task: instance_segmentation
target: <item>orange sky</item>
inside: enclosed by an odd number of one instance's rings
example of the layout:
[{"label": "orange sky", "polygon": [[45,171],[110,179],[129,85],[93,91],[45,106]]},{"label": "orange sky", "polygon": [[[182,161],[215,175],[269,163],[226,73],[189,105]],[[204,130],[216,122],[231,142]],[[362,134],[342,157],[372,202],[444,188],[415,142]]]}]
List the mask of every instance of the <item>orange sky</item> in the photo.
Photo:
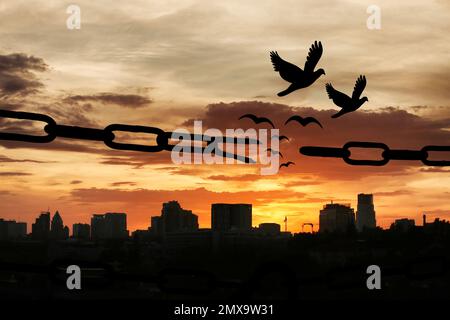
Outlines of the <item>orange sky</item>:
[{"label": "orange sky", "polygon": [[[289,140],[279,146],[285,160],[297,163],[273,176],[261,176],[258,165],[174,165],[168,152],[150,154],[112,150],[101,143],[58,139],[50,144],[42,145],[0,141],[0,217],[30,222],[44,209],[60,210],[65,223],[89,222],[92,213],[127,212],[130,230],[148,227],[151,215],[160,214],[162,202],[174,200],[199,215],[201,227],[209,227],[211,202],[241,202],[253,204],[254,224],[271,221],[282,223],[284,216],[289,216],[289,230],[298,231],[305,222],[318,223],[318,212],[330,200],[351,203],[355,208],[357,193],[374,193],[378,225],[388,227],[395,218],[410,217],[419,222],[424,211],[431,217],[449,218],[449,169],[424,166],[414,161],[392,162],[383,167],[352,167],[337,159],[306,158],[298,153],[298,148],[305,145],[341,146],[351,140],[384,142],[393,148],[419,149],[426,145],[450,145],[449,81],[450,77],[449,5],[444,1],[379,2],[382,16],[382,30],[367,30],[366,25],[368,1],[247,1],[185,1],[130,1],[112,6],[106,1],[76,1],[81,9],[81,30],[66,29],[66,5],[33,1],[3,1],[0,5],[0,103],[2,109],[39,112],[51,115],[58,123],[101,128],[111,123],[138,124],[156,126],[168,131],[182,127],[192,130],[193,120],[203,120],[204,128],[270,128],[265,125],[255,126],[248,120],[237,120],[246,112],[269,117]],[[327,73],[312,86],[281,98],[275,95],[287,86],[271,68],[269,50],[277,50],[283,58],[302,65],[313,40],[322,40],[324,52],[319,64]],[[370,99],[360,110],[337,119],[329,117],[338,110],[327,97],[324,86],[327,81],[342,91],[351,91],[358,74],[366,74],[368,84],[365,93]],[[312,125],[304,128],[292,123],[284,125],[285,120],[295,114],[317,117],[325,129]],[[40,130],[25,122],[0,121],[0,130]]]}]

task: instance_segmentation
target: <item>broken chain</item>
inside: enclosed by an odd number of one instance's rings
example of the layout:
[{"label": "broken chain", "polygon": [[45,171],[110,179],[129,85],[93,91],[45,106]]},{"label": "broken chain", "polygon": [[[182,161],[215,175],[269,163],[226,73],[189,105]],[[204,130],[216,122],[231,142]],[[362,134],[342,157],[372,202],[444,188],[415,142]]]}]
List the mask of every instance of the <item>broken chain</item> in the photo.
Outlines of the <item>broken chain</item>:
[{"label": "broken chain", "polygon": [[[357,142],[353,141],[346,143],[342,148],[328,147],[308,146],[300,147],[299,152],[304,155],[315,157],[325,157],[342,158],[347,164],[354,165],[379,166],[384,166],[391,160],[417,160],[428,166],[450,166],[450,160],[429,160],[429,152],[450,152],[450,146],[426,146],[419,150],[414,150],[390,149],[385,143],[371,142]],[[381,159],[364,159],[360,160],[351,158],[351,148],[376,149],[381,149]]]},{"label": "broken chain", "polygon": [[[153,153],[163,151],[171,151],[176,145],[168,143],[174,138],[172,136],[173,132],[167,132],[159,128],[155,127],[135,125],[117,124],[108,125],[104,129],[90,128],[57,124],[55,120],[49,116],[43,114],[5,110],[0,110],[0,118],[28,120],[46,123],[44,129],[45,135],[35,135],[5,132],[0,132],[0,140],[17,141],[35,143],[50,143],[58,137],[94,141],[100,141],[112,149]],[[125,143],[116,142],[114,132],[146,133],[156,135],[156,145],[149,145]],[[176,133],[176,140],[206,142],[207,147],[214,142],[217,137],[204,135],[180,133]],[[228,143],[239,144],[259,144],[258,140],[252,139],[247,137],[243,138],[235,137],[219,137]],[[224,157],[232,158],[247,163],[255,163],[253,159],[239,155],[226,152],[220,150],[216,153],[213,148],[210,152],[219,154]],[[194,146],[187,147],[191,153],[201,153],[205,152],[206,147]]]}]

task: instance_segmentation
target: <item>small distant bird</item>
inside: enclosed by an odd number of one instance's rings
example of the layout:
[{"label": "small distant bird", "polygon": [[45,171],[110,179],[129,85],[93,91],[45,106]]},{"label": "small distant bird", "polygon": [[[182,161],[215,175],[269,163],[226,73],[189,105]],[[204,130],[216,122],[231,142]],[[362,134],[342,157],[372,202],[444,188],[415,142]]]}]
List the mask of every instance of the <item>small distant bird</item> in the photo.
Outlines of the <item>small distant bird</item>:
[{"label": "small distant bird", "polygon": [[255,115],[251,114],[245,114],[238,119],[240,120],[246,118],[248,118],[252,120],[255,124],[265,123],[269,123],[274,129],[275,127],[272,121],[269,119],[265,117],[259,117]]},{"label": "small distant bird", "polygon": [[279,141],[285,140],[289,141],[289,138],[287,136],[283,135],[279,136],[280,135],[276,135],[272,136],[272,139],[277,138],[278,138]]},{"label": "small distant bird", "polygon": [[284,96],[296,90],[307,87],[314,83],[321,75],[325,75],[325,71],[322,69],[314,70],[323,52],[323,48],[321,42],[315,41],[310,48],[303,70],[297,66],[286,61],[281,58],[275,50],[270,52],[271,61],[275,71],[279,72],[281,78],[288,82],[292,83],[287,89],[278,93],[278,96]]},{"label": "small distant bird", "polygon": [[295,121],[302,125],[304,127],[311,123],[315,123],[321,127],[322,129],[323,127],[319,121],[313,117],[306,117],[304,118],[298,115],[293,115],[295,116],[291,116],[287,121],[286,119],[285,125],[292,121]]},{"label": "small distant bird", "polygon": [[271,148],[267,148],[266,152],[270,152],[272,154],[278,154],[282,159],[283,157],[283,156],[281,152],[276,150],[274,150]]},{"label": "small distant bird", "polygon": [[355,84],[352,96],[351,98],[347,95],[334,89],[330,82],[326,84],[326,90],[330,99],[332,99],[335,104],[342,109],[337,113],[331,116],[333,118],[337,118],[347,113],[355,111],[362,106],[364,102],[368,101],[367,97],[360,98],[360,97],[366,86],[367,81],[364,75],[360,75]]},{"label": "small distant bird", "polygon": [[280,169],[283,167],[289,167],[291,165],[295,165],[295,163],[290,161],[289,162],[283,163],[279,166],[279,170]]}]

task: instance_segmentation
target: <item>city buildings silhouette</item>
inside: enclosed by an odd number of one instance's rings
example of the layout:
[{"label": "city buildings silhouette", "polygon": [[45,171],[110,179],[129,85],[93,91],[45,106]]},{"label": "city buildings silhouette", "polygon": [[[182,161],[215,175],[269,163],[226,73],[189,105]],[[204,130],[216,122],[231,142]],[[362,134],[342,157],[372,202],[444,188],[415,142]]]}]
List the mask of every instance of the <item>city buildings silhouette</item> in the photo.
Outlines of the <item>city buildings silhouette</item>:
[{"label": "city buildings silhouette", "polygon": [[376,228],[376,220],[373,199],[373,194],[367,194],[359,193],[358,196],[357,208],[356,217],[356,227],[359,232],[363,231],[365,229],[372,229]]}]

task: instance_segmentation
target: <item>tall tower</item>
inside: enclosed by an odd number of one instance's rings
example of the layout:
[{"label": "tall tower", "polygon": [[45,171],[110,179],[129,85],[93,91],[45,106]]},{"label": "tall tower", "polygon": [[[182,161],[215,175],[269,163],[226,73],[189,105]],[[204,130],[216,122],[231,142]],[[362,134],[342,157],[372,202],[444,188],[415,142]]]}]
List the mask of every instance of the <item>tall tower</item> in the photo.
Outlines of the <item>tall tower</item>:
[{"label": "tall tower", "polygon": [[356,216],[356,225],[359,232],[363,231],[364,228],[369,229],[376,228],[376,220],[374,207],[373,200],[373,194],[358,194],[358,200]]}]

